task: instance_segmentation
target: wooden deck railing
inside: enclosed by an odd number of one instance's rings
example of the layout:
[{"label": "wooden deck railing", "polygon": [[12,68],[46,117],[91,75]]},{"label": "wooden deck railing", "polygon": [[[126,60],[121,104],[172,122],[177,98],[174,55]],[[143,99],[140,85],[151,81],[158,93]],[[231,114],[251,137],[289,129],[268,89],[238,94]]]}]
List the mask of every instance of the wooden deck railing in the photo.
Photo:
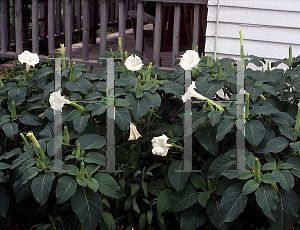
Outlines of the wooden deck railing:
[{"label": "wooden deck railing", "polygon": [[[108,23],[113,22],[118,23],[120,36],[122,39],[122,45],[124,49],[126,22],[128,18],[128,11],[136,10],[136,0],[33,0],[29,1],[15,0],[0,0],[0,30],[1,48],[0,57],[11,57],[14,53],[9,50],[15,50],[16,54],[20,54],[24,49],[24,24],[24,18],[22,9],[25,4],[31,4],[31,18],[25,18],[27,22],[31,22],[32,32],[31,45],[32,52],[39,54],[41,39],[44,39],[48,47],[48,56],[55,48],[55,39],[64,35],[66,52],[66,57],[72,57],[72,34],[82,32],[83,48],[82,60],[86,62],[89,58],[88,43],[96,43],[96,31],[100,22],[100,38],[99,57],[103,54],[106,49],[106,41],[107,27]],[[42,35],[39,30],[43,26],[45,29]],[[61,20],[63,17],[63,28]],[[76,21],[76,29],[75,26],[75,19]]]}]

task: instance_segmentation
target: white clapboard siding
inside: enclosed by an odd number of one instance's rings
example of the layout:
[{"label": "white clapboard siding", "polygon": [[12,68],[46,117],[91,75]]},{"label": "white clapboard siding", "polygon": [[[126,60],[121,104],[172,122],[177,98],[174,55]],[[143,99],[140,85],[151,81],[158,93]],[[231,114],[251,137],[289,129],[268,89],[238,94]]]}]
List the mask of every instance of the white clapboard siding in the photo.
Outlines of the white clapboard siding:
[{"label": "white clapboard siding", "polygon": [[293,47],[293,56],[300,55],[300,0],[273,1],[267,0],[254,0],[250,1],[242,0],[209,0],[208,5],[207,26],[206,33],[205,54],[208,55],[221,58],[224,57],[239,56],[240,50],[239,30],[243,30],[244,44],[244,53],[264,58],[269,61],[273,61],[288,57],[288,49],[290,45]]}]

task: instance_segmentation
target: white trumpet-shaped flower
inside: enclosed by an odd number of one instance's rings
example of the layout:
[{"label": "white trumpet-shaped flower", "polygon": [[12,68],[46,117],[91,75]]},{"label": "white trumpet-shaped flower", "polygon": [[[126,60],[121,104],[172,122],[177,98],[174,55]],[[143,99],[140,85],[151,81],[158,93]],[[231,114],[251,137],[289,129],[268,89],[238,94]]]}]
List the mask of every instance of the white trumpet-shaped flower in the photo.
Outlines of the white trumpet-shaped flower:
[{"label": "white trumpet-shaped flower", "polygon": [[192,68],[196,67],[200,60],[198,52],[197,52],[194,50],[188,50],[182,55],[181,55],[182,57],[179,64],[184,70],[192,70]]},{"label": "white trumpet-shaped flower", "polygon": [[61,96],[61,94],[59,90],[56,92],[54,92],[50,94],[50,96],[49,101],[52,109],[55,110],[62,110],[62,109],[64,105],[64,104],[68,104],[72,103],[68,100],[64,98],[66,96]]},{"label": "white trumpet-shaped flower", "polygon": [[151,142],[152,142],[153,147],[152,152],[154,155],[165,156],[166,156],[169,148],[173,146],[172,145],[167,143],[168,138],[169,139],[166,135],[162,134],[164,135],[158,137],[154,137]]},{"label": "white trumpet-shaped flower", "polygon": [[194,90],[196,88],[195,83],[195,81],[192,81],[192,84],[188,87],[188,91],[183,95],[182,96],[182,100],[185,102],[191,98],[192,97],[194,97],[201,100],[206,100],[208,99]]},{"label": "white trumpet-shaped flower", "polygon": [[125,64],[126,68],[133,72],[136,71],[140,70],[143,65],[142,61],[140,57],[136,55],[132,55],[130,56],[126,59],[126,60],[124,64]]},{"label": "white trumpet-shaped flower", "polygon": [[39,63],[39,58],[38,54],[29,52],[30,51],[25,51],[19,55],[18,56],[18,60],[22,63],[20,64],[26,63],[26,71],[29,72],[30,66],[31,66],[35,67],[34,66]]},{"label": "white trumpet-shaped flower", "polygon": [[137,130],[136,126],[131,122],[130,123],[130,136],[128,140],[136,140],[140,137],[142,137]]}]

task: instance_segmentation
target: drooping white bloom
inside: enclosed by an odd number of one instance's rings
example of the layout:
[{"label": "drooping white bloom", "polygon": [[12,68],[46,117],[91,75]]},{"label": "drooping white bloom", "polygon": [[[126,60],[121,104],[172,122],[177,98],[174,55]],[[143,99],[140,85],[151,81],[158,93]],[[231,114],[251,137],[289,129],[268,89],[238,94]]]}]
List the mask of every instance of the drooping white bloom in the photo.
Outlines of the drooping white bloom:
[{"label": "drooping white bloom", "polygon": [[130,124],[130,136],[128,140],[136,140],[140,137],[142,137],[138,132],[136,127],[131,121]]},{"label": "drooping white bloom", "polygon": [[184,70],[191,70],[197,65],[200,60],[198,52],[197,52],[194,50],[188,50],[182,55],[181,55],[182,57],[179,64]]},{"label": "drooping white bloom", "polygon": [[169,139],[166,135],[162,134],[164,135],[158,137],[154,137],[151,142],[152,142],[153,147],[152,152],[154,155],[165,156],[166,156],[169,148],[173,146],[172,145],[167,143],[168,138]]},{"label": "drooping white bloom", "polygon": [[26,71],[29,72],[30,66],[31,66],[35,67],[34,66],[39,63],[39,58],[38,54],[29,52],[30,51],[25,51],[19,55],[18,56],[18,60],[22,63],[20,64],[26,63]]},{"label": "drooping white bloom", "polygon": [[207,98],[202,95],[198,93],[194,90],[196,88],[195,83],[195,81],[192,81],[192,84],[188,87],[188,91],[183,95],[182,94],[182,98],[183,102],[185,102],[192,97],[194,97],[201,100],[207,100]]},{"label": "drooping white bloom", "polygon": [[140,70],[143,65],[142,61],[140,57],[136,55],[132,55],[130,56],[126,59],[126,60],[124,64],[125,64],[126,68],[133,72],[136,71]]},{"label": "drooping white bloom", "polygon": [[66,96],[61,96],[61,94],[59,90],[56,92],[54,92],[50,94],[50,96],[49,101],[52,109],[55,110],[62,110],[62,109],[64,105],[64,104],[68,104],[72,103],[68,100],[64,98]]}]

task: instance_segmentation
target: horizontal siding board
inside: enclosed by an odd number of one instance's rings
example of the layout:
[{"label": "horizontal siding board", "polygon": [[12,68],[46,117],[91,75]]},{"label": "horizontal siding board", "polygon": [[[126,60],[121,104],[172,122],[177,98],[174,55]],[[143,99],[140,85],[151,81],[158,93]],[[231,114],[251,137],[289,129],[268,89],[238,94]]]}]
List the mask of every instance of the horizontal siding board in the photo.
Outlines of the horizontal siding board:
[{"label": "horizontal siding board", "polygon": [[[244,50],[245,54],[254,55],[260,57],[276,59],[280,59],[288,57],[289,44],[286,44],[267,42],[248,40],[244,40]],[[240,52],[240,39],[222,38],[217,37],[217,55],[220,53],[236,56],[239,56]],[[207,37],[206,40],[205,52],[214,52],[215,47],[214,46],[215,37]],[[300,53],[300,45],[292,45],[293,51],[294,56],[298,56]]]},{"label": "horizontal siding board", "polygon": [[[299,0],[278,0],[274,1],[268,0],[253,0],[249,1],[243,0],[219,0],[220,6],[243,7],[242,8],[264,9],[274,10],[287,11],[300,11],[300,7]],[[217,5],[217,0],[209,0],[207,5]]]},{"label": "horizontal siding board", "polygon": [[[300,29],[289,28],[283,27],[275,27],[261,26],[245,24],[241,24],[225,23],[219,22],[218,27],[218,37],[239,39],[239,30],[243,30],[243,36],[245,40],[265,41],[278,43],[291,44],[296,44],[300,45],[300,39],[295,39],[300,37]],[[206,36],[210,36],[214,37],[216,29],[216,22],[208,22],[207,25]]]},{"label": "horizontal siding board", "polygon": [[[300,12],[276,11],[269,10],[263,9],[258,9],[242,8],[234,7],[220,6],[219,13],[219,22],[230,22],[235,23],[237,22],[243,24],[263,25],[272,26],[279,26],[293,28],[300,28],[299,17],[300,19]],[[217,20],[217,6],[209,6],[208,9],[207,21],[212,22]]]}]

